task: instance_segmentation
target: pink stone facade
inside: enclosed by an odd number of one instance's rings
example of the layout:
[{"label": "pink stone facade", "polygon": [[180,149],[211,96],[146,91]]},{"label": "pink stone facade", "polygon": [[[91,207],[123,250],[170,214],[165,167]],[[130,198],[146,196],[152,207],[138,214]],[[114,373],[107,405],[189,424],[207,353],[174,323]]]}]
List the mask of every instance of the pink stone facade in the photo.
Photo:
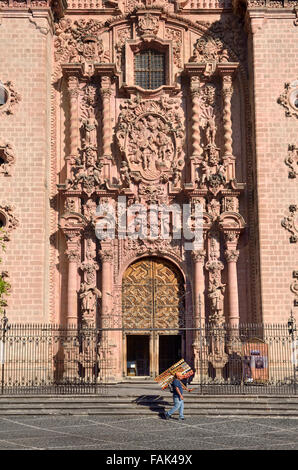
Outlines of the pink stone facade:
[{"label": "pink stone facade", "polygon": [[[260,322],[286,322],[292,309],[295,315],[298,302],[298,141],[298,48],[297,1],[259,2],[250,1],[222,2],[132,0],[58,3],[0,0],[0,82],[5,90],[3,104],[0,97],[0,219],[8,235],[2,269],[7,271],[12,288],[8,301],[7,314],[11,322],[73,325],[122,326],[125,301],[123,279],[134,279],[128,268],[141,259],[167,262],[163,279],[171,279],[170,263],[184,281],[185,326],[198,328],[205,320],[215,325]],[[138,215],[127,210],[134,204],[178,206],[188,205],[192,212],[191,224],[195,224],[195,207],[201,207],[203,213],[202,240],[186,250],[186,238],[174,239],[173,230],[179,222],[170,216],[170,239],[161,237],[161,220],[157,220],[157,236],[135,239],[121,232],[122,225],[138,227]],[[162,82],[156,87],[141,86],[137,81],[136,59],[149,52],[162,58]],[[119,331],[107,332],[114,378],[121,379],[127,341]],[[116,219],[114,236],[102,241],[96,234],[97,225],[114,213]],[[197,353],[197,338],[185,336],[183,355],[192,363]],[[127,202],[122,219],[119,210],[119,197]],[[165,327],[176,321],[165,317]],[[95,210],[105,204],[108,212]],[[139,79],[149,72],[142,70]]]}]

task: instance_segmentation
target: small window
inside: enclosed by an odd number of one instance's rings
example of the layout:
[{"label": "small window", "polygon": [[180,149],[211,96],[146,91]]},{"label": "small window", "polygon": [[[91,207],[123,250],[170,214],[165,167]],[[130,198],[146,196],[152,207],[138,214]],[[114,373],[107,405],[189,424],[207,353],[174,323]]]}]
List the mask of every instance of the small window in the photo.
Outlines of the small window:
[{"label": "small window", "polygon": [[139,53],[135,54],[135,85],[139,86],[144,89],[156,89],[165,84],[165,54],[154,50],[147,50]]}]

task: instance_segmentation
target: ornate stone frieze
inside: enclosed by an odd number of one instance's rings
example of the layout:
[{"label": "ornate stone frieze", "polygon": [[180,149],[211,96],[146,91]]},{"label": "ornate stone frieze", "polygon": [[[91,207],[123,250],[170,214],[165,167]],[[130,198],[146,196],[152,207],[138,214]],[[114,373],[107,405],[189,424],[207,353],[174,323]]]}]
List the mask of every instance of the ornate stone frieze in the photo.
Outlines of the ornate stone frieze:
[{"label": "ornate stone frieze", "polygon": [[218,38],[210,36],[202,36],[195,42],[193,54],[190,60],[191,62],[200,63],[206,63],[213,64],[219,62],[230,62],[229,54],[225,46],[222,41]]},{"label": "ornate stone frieze", "polygon": [[13,166],[15,162],[15,156],[13,148],[11,144],[7,143],[2,140],[0,140],[0,174],[2,174],[6,176],[11,176],[11,171]]},{"label": "ornate stone frieze", "polygon": [[21,97],[19,93],[17,93],[12,82],[10,81],[3,83],[0,80],[0,115],[3,114],[11,115],[14,114],[14,109],[17,104],[21,101]]},{"label": "ornate stone frieze", "polygon": [[290,242],[295,244],[298,240],[298,209],[297,205],[292,205],[290,206],[289,207],[289,213],[281,222],[282,227],[284,227],[291,234],[290,238]]},{"label": "ornate stone frieze", "polygon": [[298,175],[298,148],[297,146],[292,144],[288,146],[288,154],[285,160],[285,164],[289,167],[288,173],[288,177],[292,179],[296,178]]},{"label": "ornate stone frieze", "polygon": [[98,160],[96,147],[88,146],[81,151],[74,164],[71,169],[71,177],[66,180],[65,190],[79,190],[85,192],[89,196],[97,189],[104,188],[104,181],[102,173],[103,164]]},{"label": "ornate stone frieze", "polygon": [[165,37],[166,39],[170,39],[172,41],[173,55],[173,61],[179,70],[180,69],[182,68],[183,56],[182,58],[183,44],[183,34],[181,30],[179,30],[171,28],[166,28],[165,31]]},{"label": "ornate stone frieze", "polygon": [[153,15],[151,13],[147,13],[143,15],[138,17],[138,30],[140,34],[141,37],[154,36],[156,36],[158,32],[159,28],[159,16]]},{"label": "ornate stone frieze", "polygon": [[55,59],[57,63],[82,63],[86,65],[95,63],[105,63],[110,62],[110,52],[104,50],[103,42],[101,35],[103,30],[104,24],[97,20],[93,19],[88,20],[84,19],[77,20],[73,22],[70,18],[62,18],[56,26],[55,33],[55,39],[54,43],[55,51]]},{"label": "ornate stone frieze", "polygon": [[181,171],[183,164],[182,152],[184,140],[184,117],[181,108],[180,100],[164,96],[157,100],[143,100],[136,98],[128,100],[121,105],[121,110],[117,126],[116,137],[123,159],[127,162],[131,176],[138,183],[142,181],[148,184],[159,181],[162,176],[172,176],[176,167]]},{"label": "ornate stone frieze", "polygon": [[124,55],[125,53],[125,42],[130,39],[131,39],[131,27],[124,27],[126,28],[119,29],[116,34],[115,48],[116,60],[116,65],[118,70],[120,70],[124,71],[125,59]]},{"label": "ornate stone frieze", "polygon": [[277,101],[280,104],[286,109],[285,114],[288,118],[294,116],[298,119],[298,79],[290,83],[285,83],[284,87],[284,91],[280,96]]}]

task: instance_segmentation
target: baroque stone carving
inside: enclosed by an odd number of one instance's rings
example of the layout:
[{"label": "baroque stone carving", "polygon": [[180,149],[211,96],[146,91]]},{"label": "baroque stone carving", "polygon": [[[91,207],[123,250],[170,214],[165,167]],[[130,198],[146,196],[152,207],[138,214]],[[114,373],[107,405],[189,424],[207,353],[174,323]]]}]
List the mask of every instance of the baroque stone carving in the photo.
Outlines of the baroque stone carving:
[{"label": "baroque stone carving", "polygon": [[175,65],[179,68],[183,67],[182,66],[182,58],[183,42],[183,38],[182,31],[170,28],[166,28],[165,33],[165,37],[168,39],[172,40],[173,56],[173,61]]},{"label": "baroque stone carving", "polygon": [[293,271],[292,276],[294,280],[291,284],[290,287],[291,292],[295,295],[294,304],[295,307],[298,307],[298,271]]},{"label": "baroque stone carving", "polygon": [[277,101],[280,104],[286,109],[285,113],[287,117],[291,117],[294,116],[298,119],[298,79],[290,83],[285,83],[284,87],[284,91],[280,96]]},{"label": "baroque stone carving", "polygon": [[139,17],[138,20],[138,29],[140,33],[141,37],[152,36],[153,36],[157,35],[159,27],[159,17],[151,14],[150,13],[146,13],[146,14]]},{"label": "baroque stone carving", "polygon": [[281,222],[281,224],[286,230],[290,232],[291,236],[290,237],[290,242],[295,244],[298,240],[298,206],[296,205],[292,205],[290,206],[289,207],[289,212],[288,216],[284,218]]},{"label": "baroque stone carving", "polygon": [[288,177],[292,179],[296,178],[298,175],[298,147],[292,144],[288,146],[288,154],[285,160],[285,164],[289,167]]},{"label": "baroque stone carving", "polygon": [[71,169],[72,174],[71,177],[66,180],[66,188],[67,190],[71,189],[76,190],[78,189],[85,192],[89,196],[97,189],[102,188],[104,184],[102,173],[103,164],[98,160],[96,148],[89,146],[82,150],[80,156],[76,157],[75,162]]},{"label": "baroque stone carving", "polygon": [[102,297],[101,292],[96,286],[92,287],[86,282],[82,282],[80,288],[79,292],[79,297],[81,302],[81,306],[82,322],[86,324],[94,324],[96,319],[96,312],[97,304],[98,300]]},{"label": "baroque stone carving", "polygon": [[193,55],[191,59],[192,62],[200,63],[229,62],[229,57],[228,52],[223,43],[219,38],[216,38],[203,36],[197,40],[194,47]]},{"label": "baroque stone carving", "polygon": [[0,140],[0,174],[2,174],[6,176],[11,176],[11,169],[15,162],[15,158],[14,151],[11,144],[7,143],[2,140]]},{"label": "baroque stone carving", "polygon": [[110,62],[110,56],[109,51],[104,51],[103,42],[100,36],[104,25],[97,20],[91,19],[88,20],[84,19],[77,20],[73,22],[68,18],[62,18],[56,26],[55,33],[56,37],[54,42],[55,50],[55,58],[58,63],[95,63],[103,63]]},{"label": "baroque stone carving", "polygon": [[21,97],[19,93],[17,93],[12,82],[10,81],[3,83],[0,81],[1,88],[3,88],[3,93],[7,94],[6,95],[6,99],[5,103],[1,106],[0,107],[0,115],[3,114],[11,115],[14,114],[14,109],[16,105],[17,104],[21,101]]},{"label": "baroque stone carving", "polygon": [[10,239],[11,232],[15,229],[16,229],[19,224],[19,220],[16,218],[14,214],[15,210],[14,206],[10,205],[5,202],[1,204],[0,205],[0,218],[4,233],[4,241],[9,241]]},{"label": "baroque stone carving", "polygon": [[178,100],[164,96],[157,100],[141,100],[137,98],[127,100],[121,107],[121,112],[119,118],[116,134],[117,141],[123,158],[126,160],[133,179],[138,182],[142,181],[148,183],[160,180],[162,175],[168,175],[168,177],[173,176],[173,167],[181,158],[184,137],[183,114]]}]

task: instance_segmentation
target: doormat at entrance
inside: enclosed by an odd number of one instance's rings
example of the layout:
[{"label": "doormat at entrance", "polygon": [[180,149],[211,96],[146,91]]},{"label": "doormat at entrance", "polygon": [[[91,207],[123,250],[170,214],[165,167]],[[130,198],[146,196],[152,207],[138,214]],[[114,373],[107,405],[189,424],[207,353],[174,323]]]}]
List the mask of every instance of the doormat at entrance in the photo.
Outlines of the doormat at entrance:
[{"label": "doormat at entrance", "polygon": [[[174,374],[178,372],[182,374],[183,375],[183,379],[186,379],[193,375],[194,373],[190,366],[183,359],[180,360],[154,379],[157,382],[161,385],[161,389],[164,389],[169,386],[172,382],[174,378]],[[183,383],[182,384],[183,388],[187,389]]]}]

